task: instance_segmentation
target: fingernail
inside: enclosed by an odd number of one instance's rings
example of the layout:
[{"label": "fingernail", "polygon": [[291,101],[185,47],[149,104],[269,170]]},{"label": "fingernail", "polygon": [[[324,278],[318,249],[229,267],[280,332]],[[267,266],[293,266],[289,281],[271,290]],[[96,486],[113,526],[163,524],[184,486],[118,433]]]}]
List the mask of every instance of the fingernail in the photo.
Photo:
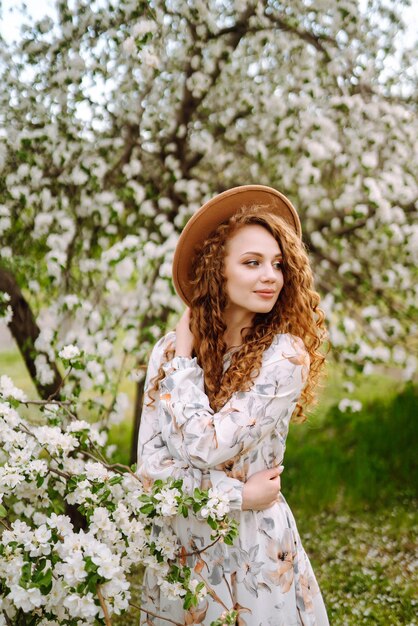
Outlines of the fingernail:
[{"label": "fingernail", "polygon": [[280,473],[282,473],[284,469],[284,465],[280,465],[278,469],[279,469]]}]

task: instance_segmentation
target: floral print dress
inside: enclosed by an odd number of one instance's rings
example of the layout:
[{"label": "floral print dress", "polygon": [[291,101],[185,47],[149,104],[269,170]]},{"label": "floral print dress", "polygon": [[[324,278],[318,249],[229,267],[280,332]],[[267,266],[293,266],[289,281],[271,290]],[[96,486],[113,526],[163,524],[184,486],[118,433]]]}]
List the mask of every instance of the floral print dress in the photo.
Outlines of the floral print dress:
[{"label": "floral print dress", "polygon": [[[219,412],[215,414],[204,391],[203,372],[195,358],[176,357],[164,364],[165,377],[160,384],[160,394],[151,407],[144,403],[138,446],[138,473],[146,485],[159,478],[182,477],[184,489],[190,492],[196,487],[218,489],[229,499],[232,514],[239,523],[239,534],[232,547],[219,542],[198,556],[200,576],[214,592],[204,598],[198,608],[183,611],[181,598],[169,600],[159,585],[157,573],[150,568],[145,571],[142,606],[151,613],[141,613],[141,624],[164,626],[170,622],[154,617],[152,613],[164,616],[179,623],[209,625],[219,617],[226,607],[239,609],[238,626],[329,626],[326,610],[309,560],[303,548],[293,515],[283,495],[279,495],[278,502],[263,511],[241,511],[243,483],[255,472],[282,464],[290,419],[307,378],[309,367],[309,356],[301,339],[289,334],[278,334],[264,354],[260,371],[249,391],[235,393]],[[188,553],[211,544],[209,524],[192,517],[175,516],[170,519],[173,530]],[[146,390],[162,365],[165,348],[175,343],[175,333],[169,333],[157,343],[151,355],[146,382]],[[229,365],[231,352],[225,355],[225,371]],[[196,566],[196,557],[188,557],[190,567]]]}]

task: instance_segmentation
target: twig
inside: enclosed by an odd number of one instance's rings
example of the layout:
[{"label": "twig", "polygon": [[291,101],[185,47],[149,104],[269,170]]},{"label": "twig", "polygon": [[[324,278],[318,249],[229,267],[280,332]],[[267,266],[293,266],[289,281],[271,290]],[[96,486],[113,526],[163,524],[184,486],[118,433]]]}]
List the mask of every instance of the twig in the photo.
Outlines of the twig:
[{"label": "twig", "polygon": [[107,607],[100,589],[100,585],[97,585],[96,591],[99,599],[102,610],[103,610],[105,622],[106,626],[112,626],[112,624],[108,611]]},{"label": "twig", "polygon": [[[65,473],[58,469],[50,467],[48,467],[48,471],[51,473],[53,473],[58,475],[68,480],[72,477],[71,474]],[[55,460],[54,457],[51,456],[51,458]]]},{"label": "twig", "polygon": [[218,542],[221,538],[221,536],[218,536],[214,541],[203,548],[199,550],[194,551],[190,553],[186,553],[182,556],[193,556],[197,554],[200,554],[204,552],[210,548]]},{"label": "twig", "polygon": [[24,401],[19,401],[22,403],[20,404],[29,405],[38,405],[43,406],[47,404],[56,404],[63,407],[63,408],[68,405],[71,405],[71,401],[46,400],[41,400],[37,401],[33,400],[28,400]]},{"label": "twig", "polygon": [[147,609],[143,609],[143,608],[133,603],[129,602],[129,604],[131,607],[150,615],[159,619],[161,619],[175,625],[176,626],[184,626],[184,624],[175,621],[169,618],[164,617],[157,614]]},{"label": "twig", "polygon": [[118,463],[107,465],[108,470],[109,469],[113,469],[117,470],[118,467],[123,469],[140,482],[141,482],[141,480],[139,476],[133,472],[131,468],[130,467],[119,463]]},{"label": "twig", "polygon": [[[122,475],[124,475],[126,472],[136,479],[140,482],[142,482],[138,475],[133,472],[129,466],[118,463],[110,464],[102,461],[102,464],[106,469],[113,470]],[[85,455],[97,461],[97,458],[92,454],[85,450],[80,451]],[[117,468],[121,468],[126,471],[124,472]]]},{"label": "twig", "polygon": [[217,602],[222,605],[222,606],[226,611],[230,610],[222,600],[216,593],[213,588],[209,586],[209,585],[205,579],[201,574],[202,573],[197,573],[197,575],[201,578],[205,585],[210,596]]},{"label": "twig", "polygon": [[223,578],[227,587],[229,593],[231,598],[231,601],[234,602],[234,599],[230,585],[225,575],[226,574],[223,574]]},{"label": "twig", "polygon": [[78,420],[78,417],[67,408],[67,406],[71,406],[72,402],[70,401],[66,401],[64,402],[60,402],[58,403],[66,412],[70,417],[72,419],[76,421]]},{"label": "twig", "polygon": [[[103,456],[97,451],[96,453],[103,458],[99,459],[91,453],[86,450],[80,450],[81,453],[97,462],[98,460],[107,470],[113,470],[120,475],[124,476],[127,472],[129,474],[139,482],[141,483],[140,477],[136,474],[132,470],[129,466],[118,463],[111,464],[107,463]],[[121,467],[123,469],[117,469]]]},{"label": "twig", "polygon": [[4,609],[3,612],[2,612],[5,618],[5,619],[7,626],[13,626],[12,622],[11,622],[9,617],[5,611]]},{"label": "twig", "polygon": [[47,399],[47,402],[49,402],[56,396],[63,386],[65,381],[69,376],[73,368],[74,367],[70,364],[68,371],[67,371],[56,390],[52,393],[50,395]]},{"label": "twig", "polygon": [[0,524],[2,524],[7,530],[11,530],[11,527],[5,522],[1,519],[0,520]]}]

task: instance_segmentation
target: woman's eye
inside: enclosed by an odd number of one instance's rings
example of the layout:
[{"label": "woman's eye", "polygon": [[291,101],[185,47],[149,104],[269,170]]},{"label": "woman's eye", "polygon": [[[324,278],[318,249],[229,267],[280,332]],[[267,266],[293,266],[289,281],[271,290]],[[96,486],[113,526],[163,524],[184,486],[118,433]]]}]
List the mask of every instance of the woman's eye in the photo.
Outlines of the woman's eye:
[{"label": "woman's eye", "polygon": [[[244,264],[252,267],[256,267],[260,265],[260,263],[259,261],[254,259],[255,260],[249,260],[245,262],[244,263]],[[274,262],[273,265],[274,269],[279,270],[283,269],[282,268],[282,263],[280,262]]]}]

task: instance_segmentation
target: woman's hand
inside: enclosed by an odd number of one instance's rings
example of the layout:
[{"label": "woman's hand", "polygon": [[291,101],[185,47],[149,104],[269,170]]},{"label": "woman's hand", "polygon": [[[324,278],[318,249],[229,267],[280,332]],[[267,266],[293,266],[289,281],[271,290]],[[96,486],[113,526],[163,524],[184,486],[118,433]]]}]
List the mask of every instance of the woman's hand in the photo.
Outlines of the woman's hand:
[{"label": "woman's hand", "polygon": [[191,357],[193,349],[194,339],[190,329],[190,308],[186,308],[176,327],[176,343],[175,356]]},{"label": "woman's hand", "polygon": [[242,494],[242,510],[263,510],[269,508],[276,502],[281,489],[280,475],[285,466],[279,466],[274,468],[260,471],[252,475],[245,483]]}]

